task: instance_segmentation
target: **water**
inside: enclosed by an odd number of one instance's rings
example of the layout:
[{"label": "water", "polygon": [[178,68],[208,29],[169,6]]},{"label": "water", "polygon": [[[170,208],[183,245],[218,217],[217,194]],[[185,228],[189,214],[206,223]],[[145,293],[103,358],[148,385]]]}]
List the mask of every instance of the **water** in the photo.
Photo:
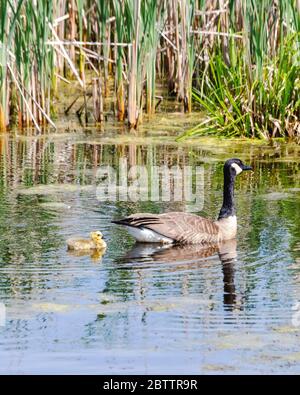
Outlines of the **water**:
[{"label": "water", "polygon": [[[0,373],[119,373],[124,374],[167,373],[300,373],[300,244],[299,240],[300,200],[299,147],[283,144],[273,147],[251,143],[236,143],[203,139],[199,143],[176,145],[171,132],[166,136],[163,123],[151,132],[145,130],[135,135],[117,134],[113,125],[101,133],[94,130],[67,131],[56,134],[13,136],[0,136],[0,316]],[[127,158],[128,163],[148,166],[164,164],[197,165],[204,167],[204,209],[198,214],[216,218],[222,199],[222,163],[228,157],[240,157],[254,167],[254,172],[241,175],[237,181],[236,194],[239,225],[237,243],[226,243],[218,249],[212,247],[158,248],[151,246],[136,246],[125,230],[111,224],[111,220],[139,211],[163,212],[172,210],[189,211],[192,206],[186,202],[99,202],[96,197],[95,181],[99,164],[110,164],[117,167],[120,158]],[[66,251],[66,239],[75,235],[87,236],[91,230],[101,229],[109,246],[105,255],[72,255]],[[166,117],[165,125],[173,121]]]}]

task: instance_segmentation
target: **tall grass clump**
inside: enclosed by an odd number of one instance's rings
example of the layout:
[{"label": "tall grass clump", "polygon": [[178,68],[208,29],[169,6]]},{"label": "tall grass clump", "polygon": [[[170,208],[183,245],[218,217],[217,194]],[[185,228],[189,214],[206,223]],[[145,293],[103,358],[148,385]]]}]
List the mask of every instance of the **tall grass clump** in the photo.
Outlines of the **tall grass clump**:
[{"label": "tall grass clump", "polygon": [[265,138],[300,135],[300,26],[300,17],[294,0],[287,0],[278,2],[270,0],[251,0],[238,4],[233,1],[229,1],[229,13],[228,38],[225,49],[220,35],[211,49],[207,66],[200,70],[196,85],[193,91],[193,96],[195,100],[205,112],[206,117],[199,125],[185,133],[180,138],[210,134],[225,136],[261,137]]}]

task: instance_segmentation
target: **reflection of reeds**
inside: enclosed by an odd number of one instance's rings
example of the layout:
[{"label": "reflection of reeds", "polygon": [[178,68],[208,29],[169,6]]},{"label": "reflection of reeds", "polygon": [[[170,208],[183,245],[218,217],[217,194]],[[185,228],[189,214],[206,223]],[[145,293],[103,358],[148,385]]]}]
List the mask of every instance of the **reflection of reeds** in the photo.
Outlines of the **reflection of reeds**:
[{"label": "reflection of reeds", "polygon": [[[153,0],[99,0],[95,2],[88,0],[13,0],[9,2],[0,0],[0,131],[5,130],[16,118],[20,126],[34,125],[39,129],[41,124],[50,123],[53,99],[58,91],[58,84],[70,83],[79,86],[83,103],[78,114],[84,113],[88,121],[88,104],[93,102],[93,114],[97,114],[100,99],[105,109],[105,98],[110,94],[114,98],[115,112],[119,120],[126,120],[131,127],[136,127],[141,120],[144,111],[149,114],[154,113],[157,105],[156,84],[158,79],[167,85],[169,93],[174,93],[185,112],[191,111],[192,97],[192,86],[197,86],[201,104],[210,114],[214,114],[220,127],[239,133],[241,121],[253,135],[262,125],[264,137],[272,127],[282,133],[296,133],[299,120],[299,90],[297,76],[299,72],[299,33],[300,25],[298,1],[252,0],[246,3],[241,1]],[[273,108],[278,91],[280,95],[279,111],[273,111],[267,120],[261,116],[269,108]],[[101,97],[96,97],[95,83],[91,84],[90,78],[100,78],[103,82]],[[287,53],[291,53],[288,61],[284,62]],[[292,127],[285,128],[286,123]]]}]

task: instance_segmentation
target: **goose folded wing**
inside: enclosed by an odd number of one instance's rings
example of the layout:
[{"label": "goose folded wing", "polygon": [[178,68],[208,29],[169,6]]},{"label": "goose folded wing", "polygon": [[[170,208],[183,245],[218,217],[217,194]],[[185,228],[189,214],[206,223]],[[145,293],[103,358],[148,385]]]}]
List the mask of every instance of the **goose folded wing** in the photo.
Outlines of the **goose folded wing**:
[{"label": "goose folded wing", "polygon": [[219,229],[215,223],[205,218],[192,214],[180,212],[169,212],[171,213],[159,214],[158,215],[147,213],[135,214],[119,221],[114,221],[114,222],[122,225],[131,226],[138,228],[146,228],[152,230],[157,233],[171,239],[176,243],[187,244],[191,244],[213,242],[217,242]]}]

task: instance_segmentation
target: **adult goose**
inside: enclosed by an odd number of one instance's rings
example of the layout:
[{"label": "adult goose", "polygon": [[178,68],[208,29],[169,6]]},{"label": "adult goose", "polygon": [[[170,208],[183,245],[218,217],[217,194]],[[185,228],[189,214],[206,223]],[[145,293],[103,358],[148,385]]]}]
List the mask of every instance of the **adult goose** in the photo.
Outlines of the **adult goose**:
[{"label": "adult goose", "polygon": [[111,221],[114,223],[125,226],[130,234],[139,242],[158,243],[188,244],[211,243],[217,243],[221,241],[235,238],[237,231],[237,222],[234,203],[234,189],[235,177],[243,171],[252,170],[250,166],[245,165],[240,159],[233,158],[226,161],[224,165],[224,178],[223,203],[217,220],[215,221],[192,214],[181,212],[171,212],[162,214],[140,213],[134,214],[120,220]]}]

